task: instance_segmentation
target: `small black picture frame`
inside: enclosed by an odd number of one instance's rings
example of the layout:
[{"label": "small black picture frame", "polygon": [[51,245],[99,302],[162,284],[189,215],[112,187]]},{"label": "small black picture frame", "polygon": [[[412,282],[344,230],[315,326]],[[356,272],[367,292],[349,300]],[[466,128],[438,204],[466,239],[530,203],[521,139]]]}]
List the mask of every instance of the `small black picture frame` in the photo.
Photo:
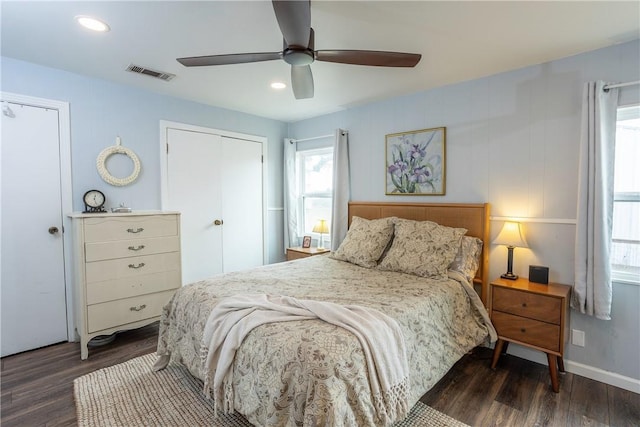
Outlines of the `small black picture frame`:
[{"label": "small black picture frame", "polygon": [[311,247],[311,243],[312,237],[310,236],[305,236],[303,237],[302,246],[304,248],[309,248]]}]

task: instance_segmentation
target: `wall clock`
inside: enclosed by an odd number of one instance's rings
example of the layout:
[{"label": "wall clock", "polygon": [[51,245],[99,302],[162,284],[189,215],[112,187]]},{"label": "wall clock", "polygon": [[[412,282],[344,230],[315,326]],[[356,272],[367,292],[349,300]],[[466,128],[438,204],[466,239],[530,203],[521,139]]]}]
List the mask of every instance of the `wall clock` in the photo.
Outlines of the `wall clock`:
[{"label": "wall clock", "polygon": [[83,201],[85,205],[84,213],[93,213],[106,212],[104,205],[106,199],[104,195],[101,191],[93,189],[86,192],[83,197]]}]

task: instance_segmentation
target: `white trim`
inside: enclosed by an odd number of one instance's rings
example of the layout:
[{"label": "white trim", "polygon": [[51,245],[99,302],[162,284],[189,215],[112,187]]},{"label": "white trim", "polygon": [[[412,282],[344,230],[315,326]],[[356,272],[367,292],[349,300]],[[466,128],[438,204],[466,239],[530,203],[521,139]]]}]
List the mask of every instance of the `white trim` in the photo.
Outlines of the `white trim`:
[{"label": "white trim", "polygon": [[182,123],[164,120],[160,120],[160,136],[159,140],[160,146],[160,182],[161,208],[164,209],[168,206],[168,178],[167,169],[168,165],[167,152],[167,137],[169,129],[197,132],[219,135],[225,137],[257,142],[261,144],[262,154],[262,178],[263,183],[262,194],[263,216],[263,264],[268,264],[269,260],[269,248],[267,236],[267,223],[268,219],[267,214],[268,188],[267,183],[268,175],[267,158],[268,138],[266,137],[235,132]]},{"label": "white trim", "polygon": [[640,380],[625,376],[612,372],[607,371],[587,365],[576,362],[565,360],[565,369],[569,372],[604,383],[640,394]]},{"label": "white trim", "polygon": [[72,182],[70,121],[69,102],[41,98],[6,92],[0,92],[1,100],[36,107],[54,109],[58,111],[59,137],[60,172],[61,204],[61,219],[63,226],[63,248],[65,279],[66,307],[67,315],[67,337],[70,342],[75,341],[75,326],[73,292],[73,269],[71,248],[73,247],[71,228],[71,221],[66,214],[73,211],[73,191]]},{"label": "white trim", "polygon": [[[603,370],[595,367],[564,359],[565,371],[573,374],[578,375],[617,387],[637,393],[640,393],[640,380],[625,376],[616,373]],[[527,360],[548,366],[548,362],[545,353],[541,351],[537,351],[523,346],[511,343],[513,345],[509,345],[508,354]]]},{"label": "white trim", "polygon": [[524,217],[509,217],[495,216],[491,216],[490,219],[492,221],[508,221],[526,223],[536,223],[559,224],[563,224],[576,225],[577,221],[576,219],[560,218],[546,218]]}]

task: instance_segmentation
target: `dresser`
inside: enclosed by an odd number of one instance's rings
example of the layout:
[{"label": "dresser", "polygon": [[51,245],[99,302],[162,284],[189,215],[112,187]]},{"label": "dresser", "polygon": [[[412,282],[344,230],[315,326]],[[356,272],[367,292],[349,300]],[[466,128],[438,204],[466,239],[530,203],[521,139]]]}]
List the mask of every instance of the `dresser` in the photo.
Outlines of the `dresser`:
[{"label": "dresser", "polygon": [[324,254],[331,251],[328,249],[308,248],[296,247],[287,248],[287,261],[296,260],[294,259],[304,258],[316,255]]},{"label": "dresser", "polygon": [[571,287],[567,285],[551,283],[547,285],[530,282],[528,279],[520,278],[516,280],[497,279],[491,282],[491,320],[498,334],[498,340],[495,347],[491,366],[494,370],[501,354],[506,349],[507,343],[512,342],[545,352],[547,356],[553,392],[559,392],[558,371],[564,372],[563,358],[565,342],[568,337],[569,319],[569,298]]},{"label": "dresser", "polygon": [[136,328],[152,323],[159,319],[163,307],[181,285],[180,214],[176,212],[141,211],[132,213],[76,213],[69,215],[72,219],[74,242],[74,278],[75,318],[76,330],[81,342],[81,360],[88,358],[88,343],[94,337],[108,335],[118,331]]}]

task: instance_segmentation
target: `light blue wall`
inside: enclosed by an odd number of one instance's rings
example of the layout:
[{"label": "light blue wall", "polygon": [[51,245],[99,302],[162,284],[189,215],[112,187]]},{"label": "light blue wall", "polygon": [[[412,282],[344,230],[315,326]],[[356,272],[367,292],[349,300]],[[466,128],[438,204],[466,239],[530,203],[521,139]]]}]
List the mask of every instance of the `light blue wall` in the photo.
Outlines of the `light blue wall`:
[{"label": "light blue wall", "polygon": [[[558,219],[575,220],[581,96],[584,82],[598,79],[613,82],[636,81],[640,76],[640,41],[628,43],[526,68],[371,104],[291,124],[289,131],[290,137],[300,139],[330,133],[338,127],[349,131],[352,200],[367,201],[454,202],[490,202],[493,216],[528,217],[548,221],[544,223],[530,222],[524,224],[530,249],[516,249],[514,272],[527,278],[529,264],[549,265],[551,281],[572,284],[573,278],[575,224],[556,223]],[[566,358],[570,361],[640,380],[640,286],[614,284],[612,321],[602,321],[571,311],[571,327],[586,332],[586,347],[566,346]],[[386,134],[442,126],[447,127],[446,178],[446,196],[385,196],[385,170],[384,147]],[[494,278],[506,271],[506,247],[491,247],[490,275]],[[620,106],[640,102],[640,86],[621,89]],[[542,355],[511,346],[510,350],[544,363]],[[502,221],[492,221],[492,237],[498,233]]]},{"label": "light blue wall", "polygon": [[[43,98],[69,102],[71,123],[73,206],[76,211],[83,210],[82,196],[87,189],[97,188],[104,192],[111,207],[123,202],[137,210],[160,208],[160,120],[165,120],[267,137],[268,141],[267,154],[268,187],[267,192],[267,243],[271,262],[282,260],[282,211],[278,209],[282,204],[282,141],[287,131],[287,125],[282,122],[178,99],[109,82],[13,59],[2,56],[1,68],[2,72],[1,91]],[[98,155],[104,148],[114,145],[118,134],[122,139],[122,144],[135,152],[141,161],[142,170],[137,182],[125,187],[114,187],[107,184],[98,175],[95,162]],[[168,84],[159,80],[158,84]]]},{"label": "light blue wall", "polygon": [[[116,135],[142,159],[144,171],[137,182],[125,188],[108,187],[107,197],[115,201],[126,201],[139,209],[154,209],[160,206],[159,177],[159,119],[264,136],[268,137],[268,236],[271,261],[282,260],[282,138],[288,136],[299,139],[332,133],[337,127],[349,130],[352,180],[352,200],[374,201],[491,202],[493,215],[540,218],[551,223],[525,223],[530,249],[516,249],[514,273],[526,276],[529,264],[549,265],[551,281],[573,283],[574,224],[553,224],[554,219],[575,219],[581,93],[584,82],[598,79],[621,82],[637,80],[640,75],[640,42],[636,41],[531,67],[389,100],[287,125],[280,122],[164,96],[8,58],[2,58],[2,91],[70,102],[73,166],[74,209],[82,209],[81,195],[89,188],[107,188],[95,171],[95,158],[103,148],[113,144]],[[586,331],[586,348],[567,345],[566,360],[640,380],[640,286],[614,284],[612,321],[600,321],[571,311],[571,327]],[[447,126],[447,195],[405,198],[384,195],[384,134],[440,126]],[[505,272],[506,249],[491,247],[491,277]],[[621,90],[620,105],[640,102],[640,90],[637,86]],[[511,346],[510,350],[536,360],[545,361],[537,354]],[[502,222],[492,221],[492,236],[496,235]]]}]

